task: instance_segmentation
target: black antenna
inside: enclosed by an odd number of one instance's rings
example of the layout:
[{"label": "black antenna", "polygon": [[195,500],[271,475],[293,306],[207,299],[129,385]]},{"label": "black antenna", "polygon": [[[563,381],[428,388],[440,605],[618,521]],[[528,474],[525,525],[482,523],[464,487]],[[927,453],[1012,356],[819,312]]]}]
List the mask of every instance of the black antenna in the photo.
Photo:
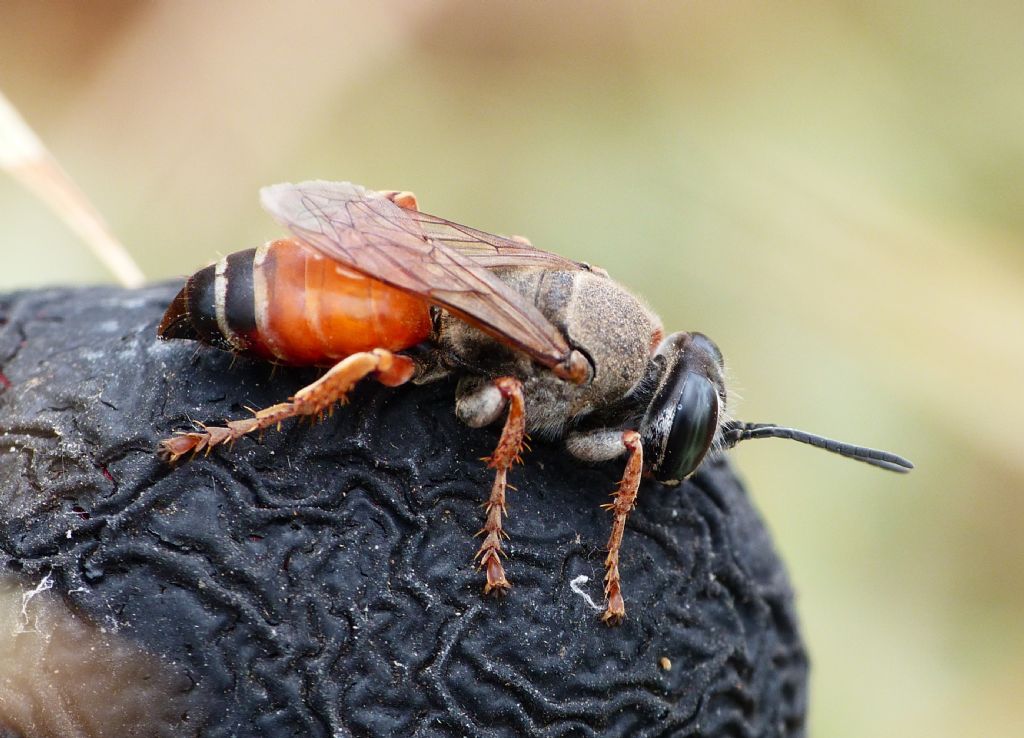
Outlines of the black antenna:
[{"label": "black antenna", "polygon": [[779,426],[771,423],[745,423],[734,421],[722,424],[721,439],[723,448],[731,448],[741,441],[759,438],[784,438],[800,442],[881,468],[900,473],[905,473],[914,468],[912,462],[898,455],[884,451],[848,444],[796,429]]}]

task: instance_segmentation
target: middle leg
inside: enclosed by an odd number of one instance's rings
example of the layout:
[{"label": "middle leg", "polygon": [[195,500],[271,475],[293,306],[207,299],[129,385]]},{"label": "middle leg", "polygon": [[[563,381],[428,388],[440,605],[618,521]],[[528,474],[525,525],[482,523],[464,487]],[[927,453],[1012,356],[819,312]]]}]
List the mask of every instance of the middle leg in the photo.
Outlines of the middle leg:
[{"label": "middle leg", "polygon": [[502,525],[502,517],[507,514],[506,506],[507,472],[515,462],[519,461],[525,438],[525,407],[521,382],[513,377],[501,377],[490,383],[468,389],[460,388],[456,411],[462,420],[475,428],[495,421],[507,407],[507,415],[501,436],[493,454],[485,459],[496,472],[490,495],[484,506],[486,511],[485,524],[478,534],[485,536],[474,558],[487,575],[483,593],[501,593],[510,587],[501,560],[503,555],[502,540],[507,537]]}]

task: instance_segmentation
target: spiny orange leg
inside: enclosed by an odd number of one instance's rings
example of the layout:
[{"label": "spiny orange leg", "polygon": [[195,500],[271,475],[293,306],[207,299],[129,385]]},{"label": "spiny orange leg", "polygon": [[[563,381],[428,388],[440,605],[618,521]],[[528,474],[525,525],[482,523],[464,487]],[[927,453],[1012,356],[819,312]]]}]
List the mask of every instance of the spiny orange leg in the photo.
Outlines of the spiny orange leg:
[{"label": "spiny orange leg", "polygon": [[376,349],[372,351],[354,354],[342,360],[316,381],[300,390],[288,401],[255,412],[252,418],[230,421],[222,427],[201,425],[201,431],[181,432],[160,442],[158,452],[170,464],[189,452],[197,453],[227,442],[233,442],[244,435],[276,425],[287,419],[298,416],[319,417],[323,412],[331,410],[336,402],[344,402],[348,393],[358,381],[373,373],[378,381],[387,386],[397,386],[411,379],[415,371],[415,365],[409,357],[394,354],[386,349]]},{"label": "spiny orange leg", "polygon": [[506,514],[505,499],[507,470],[519,460],[525,436],[525,408],[520,380],[511,377],[500,377],[493,382],[507,402],[508,412],[502,433],[494,453],[486,459],[489,467],[495,469],[495,478],[489,498],[485,505],[486,513],[485,525],[476,535],[487,534],[475,556],[479,566],[485,570],[487,579],[484,588],[484,595],[494,591],[499,594],[510,587],[500,559],[504,552],[502,548],[502,538],[507,536],[502,527],[502,515]]},{"label": "spiny orange leg", "polygon": [[606,570],[605,581],[606,609],[601,620],[610,625],[619,625],[625,617],[624,601],[621,592],[621,585],[618,567],[620,549],[628,514],[635,504],[643,467],[643,452],[640,435],[635,431],[625,431],[622,438],[624,446],[629,450],[630,454],[623,476],[614,495],[615,501],[601,506],[614,512],[611,536],[608,543],[608,554],[605,562]]}]

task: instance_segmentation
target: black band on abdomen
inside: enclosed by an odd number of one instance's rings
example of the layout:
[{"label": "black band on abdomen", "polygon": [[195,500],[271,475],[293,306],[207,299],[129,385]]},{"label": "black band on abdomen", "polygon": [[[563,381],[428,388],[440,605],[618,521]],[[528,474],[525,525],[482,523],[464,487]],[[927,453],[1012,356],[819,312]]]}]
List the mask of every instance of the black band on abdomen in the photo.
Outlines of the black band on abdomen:
[{"label": "black band on abdomen", "polygon": [[[252,343],[257,328],[255,315],[253,271],[255,248],[233,253],[227,256],[224,277],[227,283],[224,308],[226,320],[236,336],[248,346]],[[242,351],[246,347],[239,347]]]},{"label": "black band on abdomen", "polygon": [[190,278],[187,284],[187,293],[189,320],[199,339],[216,347],[228,350],[233,349],[221,333],[217,320],[216,312],[215,265],[211,265],[198,272]]}]

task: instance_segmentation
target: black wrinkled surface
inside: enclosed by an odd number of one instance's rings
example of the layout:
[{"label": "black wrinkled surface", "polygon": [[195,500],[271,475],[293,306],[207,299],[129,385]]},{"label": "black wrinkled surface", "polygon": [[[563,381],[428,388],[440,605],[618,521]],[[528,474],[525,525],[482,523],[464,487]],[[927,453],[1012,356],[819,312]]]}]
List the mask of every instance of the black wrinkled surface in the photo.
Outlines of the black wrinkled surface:
[{"label": "black wrinkled surface", "polygon": [[[217,420],[280,401],[317,375],[309,370],[276,370],[186,342],[158,343],[154,327],[176,287],[160,286],[132,292],[109,288],[47,291],[0,297],[0,369],[12,385],[0,391],[0,561],[33,582],[52,569],[58,589],[80,613],[182,664],[206,706],[179,725],[180,735],[227,736],[773,736],[803,735],[807,667],[786,575],[746,494],[726,464],[707,465],[680,489],[645,482],[627,528],[621,562],[628,621],[617,629],[606,628],[569,582],[581,574],[591,578],[582,588],[600,604],[603,550],[611,517],[599,508],[621,473],[621,463],[590,469],[540,441],[511,475],[508,573],[514,587],[503,601],[481,597],[482,575],[470,565],[491,476],[478,459],[492,451],[499,428],[471,431],[453,416],[451,383],[388,390],[368,383],[333,419],[313,428],[298,425],[172,469],[152,454],[158,440],[194,420]],[[670,672],[658,667],[662,655],[673,662]]]}]

